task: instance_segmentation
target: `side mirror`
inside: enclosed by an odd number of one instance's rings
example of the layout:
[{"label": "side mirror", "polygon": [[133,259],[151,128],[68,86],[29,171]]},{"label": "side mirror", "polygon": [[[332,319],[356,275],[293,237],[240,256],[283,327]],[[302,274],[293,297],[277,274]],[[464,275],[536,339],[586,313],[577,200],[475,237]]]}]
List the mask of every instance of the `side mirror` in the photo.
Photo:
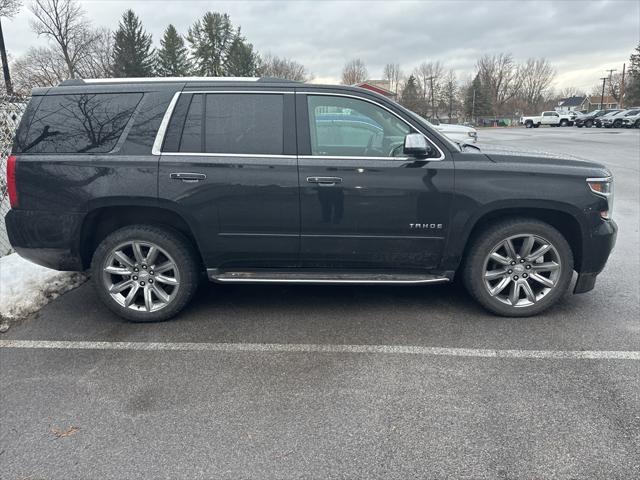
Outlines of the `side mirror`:
[{"label": "side mirror", "polygon": [[419,157],[427,157],[432,151],[425,138],[422,134],[413,133],[405,136],[404,143],[403,152],[405,155]]}]

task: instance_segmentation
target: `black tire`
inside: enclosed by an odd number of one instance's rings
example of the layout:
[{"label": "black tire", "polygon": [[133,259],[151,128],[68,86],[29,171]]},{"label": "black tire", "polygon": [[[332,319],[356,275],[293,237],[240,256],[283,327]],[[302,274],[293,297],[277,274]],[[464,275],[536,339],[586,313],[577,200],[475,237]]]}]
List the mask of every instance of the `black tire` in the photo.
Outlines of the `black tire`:
[{"label": "black tire", "polygon": [[582,128],[583,126],[583,124],[577,124],[575,125],[579,128]]},{"label": "black tire", "polygon": [[533,122],[530,120],[529,120],[525,122],[525,127],[528,128],[532,128],[533,126]]},{"label": "black tire", "polygon": [[634,126],[636,128],[640,128],[640,119],[639,119],[635,121]]},{"label": "black tire", "polygon": [[[473,298],[489,311],[500,316],[515,317],[524,317],[536,315],[555,304],[565,293],[571,281],[573,270],[573,254],[568,242],[560,232],[550,225],[534,219],[516,218],[494,224],[486,229],[472,241],[465,258],[462,274],[464,285]],[[557,257],[560,267],[554,281],[553,287],[548,290],[532,278],[525,280],[535,294],[536,300],[530,305],[526,305],[528,298],[522,287],[518,286],[524,282],[528,272],[535,272],[535,268],[551,263],[544,263],[544,255],[541,264],[535,261],[519,263],[517,259],[513,269],[534,268],[523,273],[512,270],[505,270],[512,273],[504,276],[509,278],[504,289],[511,293],[515,289],[517,298],[516,305],[522,301],[523,305],[516,306],[499,297],[503,291],[492,297],[489,289],[497,285],[485,282],[485,273],[488,269],[491,262],[488,257],[494,249],[508,239],[519,236],[531,236],[549,243],[555,248],[549,252]],[[513,242],[515,252],[522,253],[523,244],[517,244],[517,237]],[[501,268],[510,269],[511,263]],[[499,284],[503,279],[494,280]],[[524,292],[525,298],[520,298]]]},{"label": "black tire", "polygon": [[560,125],[561,127],[565,127],[569,125],[569,123],[566,119],[562,119],[564,120],[561,120]]},{"label": "black tire", "polygon": [[538,128],[540,127],[540,123],[535,124],[533,126],[534,128]]},{"label": "black tire", "polygon": [[622,125],[622,120],[618,119],[616,119],[613,123],[612,127],[615,128],[620,128]]},{"label": "black tire", "polygon": [[[100,299],[112,311],[125,319],[135,322],[151,322],[168,320],[180,312],[189,302],[197,290],[200,278],[200,265],[193,248],[188,240],[180,233],[169,228],[146,225],[131,225],[115,231],[106,237],[98,246],[92,258],[91,270],[94,286]],[[126,256],[137,266],[136,273],[115,274],[105,273],[107,262],[115,262],[121,265],[112,268],[129,270],[125,263],[121,262],[114,256],[114,252],[119,251],[125,252],[128,245],[134,245],[133,241],[147,249],[146,258],[151,259],[150,246],[155,246],[158,253],[157,262],[173,266],[167,271],[174,273],[166,275],[152,270],[156,264],[144,265],[145,260],[138,262],[134,253]],[[109,283],[113,286],[127,281],[133,286],[114,295],[119,299],[133,290],[133,306],[126,306],[120,303],[109,291]],[[147,306],[146,295],[148,289],[155,289],[162,284],[162,291],[169,299],[165,301],[155,292],[149,294],[151,308],[136,305],[138,301]],[[168,280],[177,282],[177,286],[163,284]],[[156,286],[152,284],[156,278]],[[155,295],[156,303],[152,302]],[[132,273],[134,267],[130,265]]]},{"label": "black tire", "polygon": [[593,121],[591,120],[587,120],[584,122],[584,126],[587,128],[591,128],[593,125]]}]

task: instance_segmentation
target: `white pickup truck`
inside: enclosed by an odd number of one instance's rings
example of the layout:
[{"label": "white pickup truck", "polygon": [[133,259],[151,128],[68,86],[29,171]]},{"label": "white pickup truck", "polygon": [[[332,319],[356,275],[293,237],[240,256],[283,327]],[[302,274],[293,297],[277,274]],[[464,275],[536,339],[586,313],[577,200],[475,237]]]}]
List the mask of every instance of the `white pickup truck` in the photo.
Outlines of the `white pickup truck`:
[{"label": "white pickup truck", "polygon": [[537,128],[541,125],[560,126],[572,126],[576,114],[572,112],[566,113],[561,113],[554,111],[544,111],[540,116],[524,116],[520,118],[520,124],[524,125],[527,128]]}]

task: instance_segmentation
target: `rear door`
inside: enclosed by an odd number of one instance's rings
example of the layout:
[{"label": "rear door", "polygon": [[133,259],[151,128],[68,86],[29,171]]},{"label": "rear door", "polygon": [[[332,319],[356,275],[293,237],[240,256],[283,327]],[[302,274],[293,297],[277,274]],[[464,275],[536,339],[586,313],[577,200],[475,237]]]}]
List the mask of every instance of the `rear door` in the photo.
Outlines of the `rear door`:
[{"label": "rear door", "polygon": [[419,131],[410,121],[373,99],[340,93],[316,93],[309,91],[296,94],[298,127],[301,212],[301,262],[304,267],[342,269],[434,269],[440,261],[448,228],[453,189],[454,170],[449,151],[431,140],[432,157],[418,160],[402,156],[402,148],[405,135]]},{"label": "rear door", "polygon": [[244,90],[184,91],[179,94],[163,144],[159,172],[159,198],[176,208],[191,222],[207,267],[226,269],[270,267],[288,267],[297,265],[299,250],[299,215],[298,176],[296,159],[294,95],[292,90]]}]

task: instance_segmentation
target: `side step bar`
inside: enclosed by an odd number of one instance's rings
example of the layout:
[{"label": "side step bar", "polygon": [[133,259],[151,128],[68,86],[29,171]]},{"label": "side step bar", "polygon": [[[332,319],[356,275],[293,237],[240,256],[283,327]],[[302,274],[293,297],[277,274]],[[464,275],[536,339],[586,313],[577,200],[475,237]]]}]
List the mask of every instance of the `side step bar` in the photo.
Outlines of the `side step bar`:
[{"label": "side step bar", "polygon": [[238,271],[222,272],[217,269],[207,269],[207,273],[210,280],[217,283],[273,283],[296,284],[402,284],[413,285],[424,284],[445,283],[450,281],[449,277],[425,274],[400,274],[378,273],[334,273],[312,272],[299,272],[261,271],[242,272]]}]

